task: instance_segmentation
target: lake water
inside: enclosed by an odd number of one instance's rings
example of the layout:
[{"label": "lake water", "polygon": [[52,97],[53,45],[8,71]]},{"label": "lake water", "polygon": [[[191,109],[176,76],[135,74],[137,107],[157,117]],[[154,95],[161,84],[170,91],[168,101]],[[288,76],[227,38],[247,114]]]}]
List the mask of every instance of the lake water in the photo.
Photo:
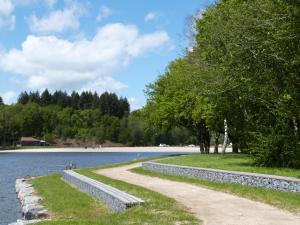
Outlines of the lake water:
[{"label": "lake water", "polygon": [[0,225],[6,225],[9,223],[21,218],[21,212],[20,207],[15,190],[15,179],[27,176],[38,176],[62,172],[67,164],[72,162],[76,164],[78,168],[82,168],[91,166],[95,166],[123,162],[144,157],[167,155],[171,153],[1,153],[0,156]]}]

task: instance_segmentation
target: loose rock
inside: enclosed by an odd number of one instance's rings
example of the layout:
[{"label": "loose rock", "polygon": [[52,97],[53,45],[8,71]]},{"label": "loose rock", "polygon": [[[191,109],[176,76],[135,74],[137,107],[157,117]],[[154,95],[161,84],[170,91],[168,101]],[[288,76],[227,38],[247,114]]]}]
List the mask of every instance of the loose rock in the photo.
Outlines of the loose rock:
[{"label": "loose rock", "polygon": [[27,180],[23,178],[16,180],[16,184],[15,186],[17,195],[19,200],[21,204],[23,219],[18,221],[14,223],[8,224],[11,225],[22,225],[34,223],[42,221],[40,220],[49,217],[48,210],[43,206],[40,203],[41,198],[35,194],[35,192],[34,188],[31,184],[27,183]]}]

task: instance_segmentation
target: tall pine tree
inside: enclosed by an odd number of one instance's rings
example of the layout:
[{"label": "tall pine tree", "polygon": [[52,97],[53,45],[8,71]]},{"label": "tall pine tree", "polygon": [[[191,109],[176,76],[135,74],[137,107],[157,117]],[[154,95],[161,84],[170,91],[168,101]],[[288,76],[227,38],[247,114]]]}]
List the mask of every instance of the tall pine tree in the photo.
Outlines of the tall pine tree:
[{"label": "tall pine tree", "polygon": [[41,95],[40,102],[41,106],[46,106],[52,104],[52,97],[47,88]]}]

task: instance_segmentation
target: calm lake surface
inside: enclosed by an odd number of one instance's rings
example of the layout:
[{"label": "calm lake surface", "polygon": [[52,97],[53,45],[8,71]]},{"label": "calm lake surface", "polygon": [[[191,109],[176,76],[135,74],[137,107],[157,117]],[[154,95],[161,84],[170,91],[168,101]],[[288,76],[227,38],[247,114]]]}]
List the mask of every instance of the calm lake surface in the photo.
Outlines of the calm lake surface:
[{"label": "calm lake surface", "polygon": [[166,155],[170,155],[170,153],[0,153],[0,225],[6,225],[21,218],[21,212],[20,207],[15,190],[15,179],[27,176],[38,176],[62,172],[67,164],[72,162],[76,164],[78,168],[109,164],[128,161],[133,159]]}]

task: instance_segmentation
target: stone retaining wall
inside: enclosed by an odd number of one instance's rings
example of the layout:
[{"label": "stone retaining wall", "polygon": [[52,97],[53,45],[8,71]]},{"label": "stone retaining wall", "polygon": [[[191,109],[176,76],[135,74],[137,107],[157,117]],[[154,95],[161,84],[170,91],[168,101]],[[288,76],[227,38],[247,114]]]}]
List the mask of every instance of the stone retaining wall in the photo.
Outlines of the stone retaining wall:
[{"label": "stone retaining wall", "polygon": [[220,182],[237,183],[235,184],[248,185],[272,189],[279,191],[292,192],[300,194],[300,179],[285,177],[276,176],[242,172],[230,171],[221,170],[215,169],[202,168],[183,166],[164,164],[153,162],[145,162],[141,164],[143,168],[156,172],[173,175],[185,176],[188,177],[214,181]]},{"label": "stone retaining wall", "polygon": [[64,179],[70,183],[74,185],[82,191],[91,195],[100,200],[105,202],[108,207],[117,212],[122,211],[135,205],[143,203],[141,199],[135,197],[110,186],[97,181],[82,175],[74,172],[75,171],[66,170],[64,173]]}]

